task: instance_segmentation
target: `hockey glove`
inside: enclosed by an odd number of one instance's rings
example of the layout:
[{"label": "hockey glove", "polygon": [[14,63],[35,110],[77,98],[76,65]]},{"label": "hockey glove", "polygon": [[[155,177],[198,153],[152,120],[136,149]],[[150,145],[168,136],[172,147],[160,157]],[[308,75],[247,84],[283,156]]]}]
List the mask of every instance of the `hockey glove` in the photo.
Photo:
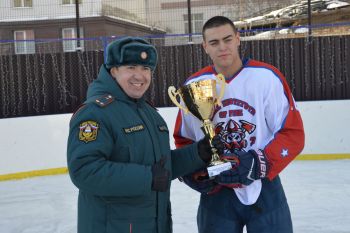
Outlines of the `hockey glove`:
[{"label": "hockey glove", "polygon": [[170,174],[168,170],[164,168],[164,166],[166,159],[165,157],[162,157],[158,162],[153,165],[151,169],[152,173],[152,190],[162,192],[164,192],[168,190],[170,182]]},{"label": "hockey glove", "polygon": [[[230,153],[232,154],[225,154],[220,156],[220,159],[225,162],[231,162],[232,169],[236,169],[239,163],[239,160],[237,155]],[[231,189],[236,188],[241,188],[242,186],[242,184],[238,183],[221,183],[220,185],[227,188]]]},{"label": "hockey glove", "polygon": [[[205,136],[203,139],[199,140],[198,145],[198,152],[200,157],[205,163],[209,163],[211,161],[212,157],[212,149],[210,145],[210,140],[208,136]],[[211,141],[212,146],[217,150],[217,152],[219,155],[223,153],[224,149],[224,144],[221,142],[220,137],[221,136],[215,135]]]},{"label": "hockey glove", "polygon": [[218,192],[221,188],[222,187],[213,180],[214,179],[209,179],[208,173],[206,169],[203,169],[191,174],[187,175],[183,177],[183,181],[189,186],[193,189],[201,193],[202,194],[207,194],[209,195]]},{"label": "hockey glove", "polygon": [[247,152],[239,151],[235,153],[239,161],[237,166],[230,170],[221,173],[214,179],[220,184],[233,184],[235,183],[240,184],[247,185],[251,184],[254,180],[265,178],[268,172],[269,167],[267,159],[263,151],[261,150],[251,150]]}]

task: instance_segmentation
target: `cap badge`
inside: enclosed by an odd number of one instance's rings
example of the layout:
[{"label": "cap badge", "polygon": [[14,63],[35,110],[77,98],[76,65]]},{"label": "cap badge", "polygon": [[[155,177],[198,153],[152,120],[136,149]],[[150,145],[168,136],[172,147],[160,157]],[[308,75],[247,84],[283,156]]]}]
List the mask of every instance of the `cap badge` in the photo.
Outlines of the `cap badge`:
[{"label": "cap badge", "polygon": [[148,55],[144,50],[143,53],[142,51],[140,55],[143,60],[147,59]]}]

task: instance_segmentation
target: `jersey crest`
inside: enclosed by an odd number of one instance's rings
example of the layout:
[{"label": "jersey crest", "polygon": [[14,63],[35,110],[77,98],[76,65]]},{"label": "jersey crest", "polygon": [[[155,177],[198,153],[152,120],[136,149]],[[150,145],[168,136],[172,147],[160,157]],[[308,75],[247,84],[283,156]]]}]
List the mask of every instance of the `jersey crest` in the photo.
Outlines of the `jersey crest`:
[{"label": "jersey crest", "polygon": [[[247,146],[248,146],[248,142],[246,136],[251,134],[255,131],[256,125],[253,124],[244,120],[239,120],[239,122],[234,121],[236,120],[230,119],[227,123],[223,122],[219,122],[215,127],[215,133],[220,136],[221,140],[224,144],[225,148],[225,152],[228,153],[234,152],[235,150],[244,151]],[[250,146],[252,146],[255,142],[255,137],[251,137],[249,138],[250,142]]]}]

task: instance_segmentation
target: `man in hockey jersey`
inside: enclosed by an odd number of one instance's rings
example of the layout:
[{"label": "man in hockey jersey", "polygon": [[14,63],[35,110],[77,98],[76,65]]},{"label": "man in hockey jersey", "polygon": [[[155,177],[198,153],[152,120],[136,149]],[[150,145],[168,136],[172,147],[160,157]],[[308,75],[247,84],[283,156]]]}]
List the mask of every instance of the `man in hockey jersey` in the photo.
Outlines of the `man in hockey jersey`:
[{"label": "man in hockey jersey", "polygon": [[[152,73],[156,67],[157,55],[156,48],[141,38],[127,37],[111,43],[107,49],[107,61],[101,67],[98,77],[89,87],[85,103],[74,115],[71,120],[67,154],[69,174],[73,183],[79,188],[78,207],[78,233],[170,233],[172,228],[170,198],[170,180],[205,166],[207,162],[211,160],[211,152],[208,139],[202,139],[197,143],[181,149],[170,150],[169,139],[169,133],[166,123],[156,109],[149,105],[142,96],[149,87]],[[220,141],[216,146],[222,145]]]},{"label": "man in hockey jersey", "polygon": [[[226,80],[225,94],[222,100],[222,106],[216,110],[212,120],[214,124],[216,134],[220,136],[225,145],[225,151],[223,158],[237,157],[239,161],[232,169],[223,172],[214,179],[206,179],[206,170],[201,170],[183,177],[186,184],[201,193],[200,201],[197,215],[197,222],[199,233],[242,233],[245,225],[248,233],[289,233],[293,231],[289,207],[278,175],[302,150],[304,146],[304,131],[301,117],[285,78],[278,69],[268,64],[251,59],[241,60],[239,54],[240,36],[231,20],[221,16],[215,16],[207,21],[203,27],[203,47],[205,51],[211,58],[213,65],[205,67],[187,79],[186,84],[204,79],[215,79],[218,73],[223,74]],[[200,128],[201,122],[190,114],[179,111],[174,132],[175,143],[178,148],[199,140],[204,136]]]}]

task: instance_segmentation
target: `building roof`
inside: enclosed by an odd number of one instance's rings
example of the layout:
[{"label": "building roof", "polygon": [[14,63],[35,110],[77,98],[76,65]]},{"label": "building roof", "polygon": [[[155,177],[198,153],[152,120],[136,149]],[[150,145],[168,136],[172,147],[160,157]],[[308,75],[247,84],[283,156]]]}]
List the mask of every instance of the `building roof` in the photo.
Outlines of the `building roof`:
[{"label": "building roof", "polygon": [[[308,0],[301,0],[294,4],[268,13],[263,15],[234,22],[238,28],[250,28],[268,26],[285,26],[295,25],[295,21],[302,19],[306,19],[308,16]],[[325,14],[329,15],[340,9],[346,8],[346,13],[350,9],[350,5],[347,1],[329,0],[311,0],[312,15],[320,15]]]}]

